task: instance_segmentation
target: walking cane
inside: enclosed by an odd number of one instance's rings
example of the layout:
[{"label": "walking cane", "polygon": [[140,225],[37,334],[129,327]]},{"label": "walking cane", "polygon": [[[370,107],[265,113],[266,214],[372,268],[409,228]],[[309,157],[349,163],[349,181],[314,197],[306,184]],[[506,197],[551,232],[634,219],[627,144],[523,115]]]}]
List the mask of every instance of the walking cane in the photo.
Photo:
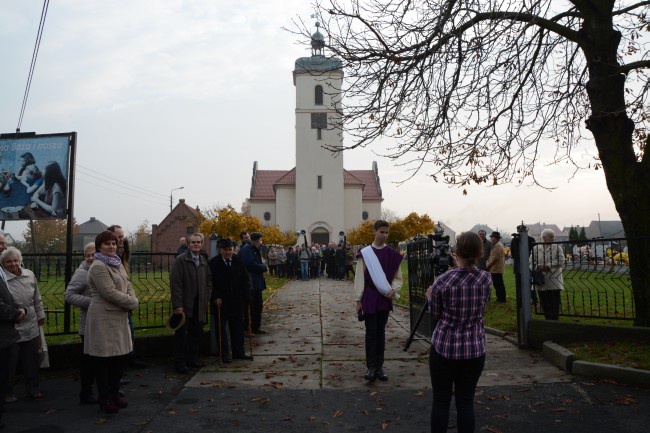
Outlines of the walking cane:
[{"label": "walking cane", "polygon": [[221,328],[221,305],[219,304],[217,305],[218,309],[218,338],[219,350],[220,364],[223,364],[223,354]]},{"label": "walking cane", "polygon": [[248,307],[248,321],[249,341],[249,348],[251,360],[253,360],[252,341],[253,336],[252,329],[251,308],[249,304]]}]

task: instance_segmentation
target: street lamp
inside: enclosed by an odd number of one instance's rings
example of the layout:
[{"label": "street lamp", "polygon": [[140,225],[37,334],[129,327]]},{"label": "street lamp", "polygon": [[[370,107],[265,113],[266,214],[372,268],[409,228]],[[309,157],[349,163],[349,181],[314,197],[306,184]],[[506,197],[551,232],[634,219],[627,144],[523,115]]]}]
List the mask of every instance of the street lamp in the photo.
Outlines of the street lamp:
[{"label": "street lamp", "polygon": [[173,191],[180,190],[180,189],[184,189],[184,186],[180,186],[182,187],[175,188],[170,191],[170,212],[172,211],[173,205]]}]

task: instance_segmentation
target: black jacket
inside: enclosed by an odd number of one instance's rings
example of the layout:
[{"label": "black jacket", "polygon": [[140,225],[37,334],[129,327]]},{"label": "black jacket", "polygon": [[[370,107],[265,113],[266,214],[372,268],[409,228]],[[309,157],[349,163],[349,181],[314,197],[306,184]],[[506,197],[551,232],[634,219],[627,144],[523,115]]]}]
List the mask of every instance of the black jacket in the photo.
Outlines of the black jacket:
[{"label": "black jacket", "polygon": [[20,337],[15,328],[15,324],[20,314],[18,306],[14,305],[14,300],[5,283],[1,278],[0,281],[0,348],[5,348],[18,341]]},{"label": "black jacket", "polygon": [[230,315],[242,313],[244,306],[250,301],[250,283],[249,276],[244,265],[239,256],[233,255],[230,267],[226,266],[222,255],[217,255],[208,262],[212,276],[212,283],[211,306],[213,314],[217,314],[217,307],[214,302],[218,298],[222,299],[221,314]]}]

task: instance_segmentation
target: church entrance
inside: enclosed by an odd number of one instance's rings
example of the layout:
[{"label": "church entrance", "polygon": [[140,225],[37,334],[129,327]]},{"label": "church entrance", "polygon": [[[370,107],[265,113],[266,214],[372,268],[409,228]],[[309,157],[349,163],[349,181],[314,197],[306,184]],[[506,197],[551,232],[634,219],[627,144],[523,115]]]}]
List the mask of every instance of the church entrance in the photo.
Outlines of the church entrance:
[{"label": "church entrance", "polygon": [[312,243],[317,243],[320,245],[327,245],[329,242],[330,237],[329,232],[324,228],[320,227],[315,229],[311,232],[311,239]]}]

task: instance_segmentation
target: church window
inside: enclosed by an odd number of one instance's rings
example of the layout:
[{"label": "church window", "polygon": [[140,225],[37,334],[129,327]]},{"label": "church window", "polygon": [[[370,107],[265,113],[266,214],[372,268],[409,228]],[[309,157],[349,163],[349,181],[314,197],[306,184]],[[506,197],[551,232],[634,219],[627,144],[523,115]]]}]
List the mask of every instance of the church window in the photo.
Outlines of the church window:
[{"label": "church window", "polygon": [[369,215],[367,211],[363,211],[362,214],[362,218],[364,221],[368,220]]},{"label": "church window", "polygon": [[264,213],[263,217],[265,221],[270,221],[271,217],[271,213],[267,211],[267,212]]},{"label": "church window", "polygon": [[322,140],[322,128],[318,128],[317,131],[317,140]]},{"label": "church window", "polygon": [[315,88],[315,105],[323,105],[323,88],[321,85],[317,85]]},{"label": "church window", "polygon": [[322,175],[318,175],[317,178],[317,187],[318,189],[322,189]]}]

